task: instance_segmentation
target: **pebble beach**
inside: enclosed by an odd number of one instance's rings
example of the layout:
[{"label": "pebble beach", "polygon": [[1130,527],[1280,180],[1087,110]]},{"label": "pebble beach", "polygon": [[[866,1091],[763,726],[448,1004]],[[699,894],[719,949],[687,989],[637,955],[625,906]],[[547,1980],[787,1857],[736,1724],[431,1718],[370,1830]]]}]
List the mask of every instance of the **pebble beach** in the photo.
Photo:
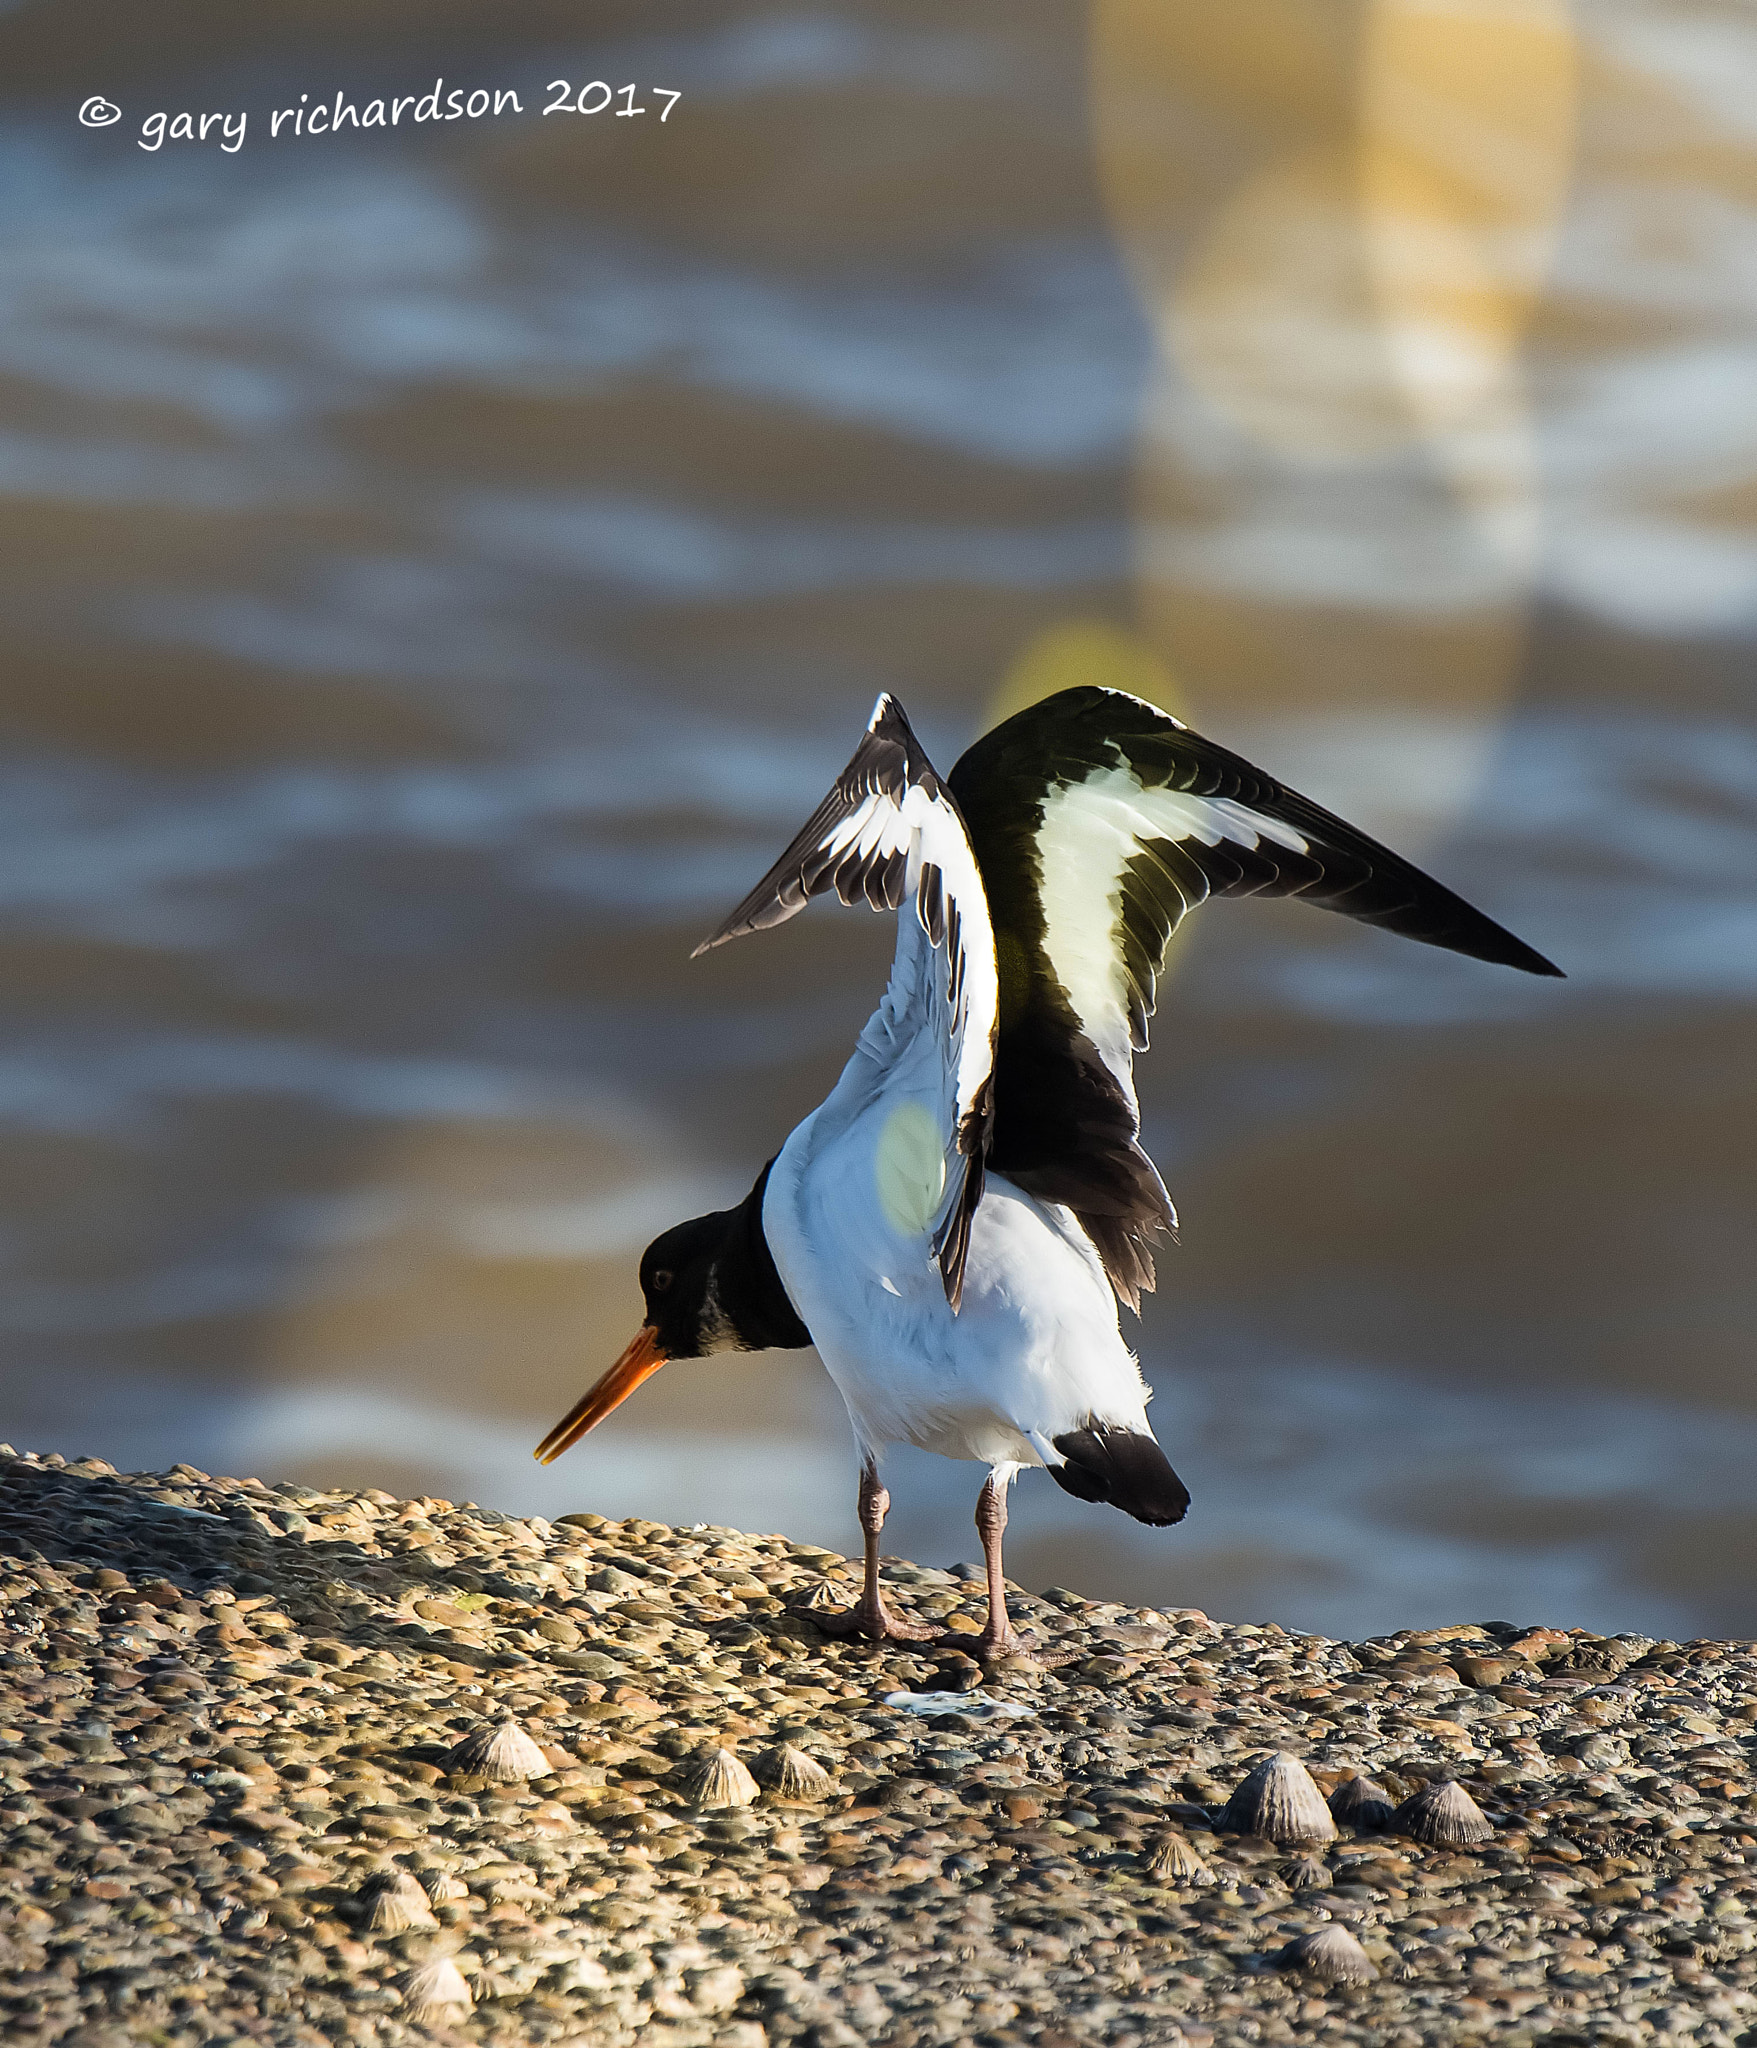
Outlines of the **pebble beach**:
[{"label": "pebble beach", "polygon": [[575,1515],[553,1524],[444,1501],[112,1467],[0,1450],[0,1999],[9,2044],[528,2042],[723,2048],[1207,2042],[1733,2042],[1757,2038],[1757,1645],[1611,1637],[1499,1618],[1345,1643],[1179,1610],[1117,1607],[1060,1587],[1018,1592],[1013,1606],[1043,1654],[986,1670],[954,1646],[982,1624],[975,1573],[889,1563],[888,1598],[945,1628],[953,1646],[878,1650],[822,1636],[810,1616],[856,1589],[845,1558],[781,1536]]}]

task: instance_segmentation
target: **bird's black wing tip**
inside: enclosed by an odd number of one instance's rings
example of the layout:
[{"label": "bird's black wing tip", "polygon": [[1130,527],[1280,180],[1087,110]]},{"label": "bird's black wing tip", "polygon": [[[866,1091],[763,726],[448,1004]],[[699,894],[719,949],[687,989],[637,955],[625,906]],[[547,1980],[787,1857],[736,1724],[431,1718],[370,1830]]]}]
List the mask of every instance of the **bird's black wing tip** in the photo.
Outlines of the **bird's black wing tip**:
[{"label": "bird's black wing tip", "polygon": [[719,928],[695,946],[688,957],[693,961],[736,939],[787,921],[800,905],[775,900],[765,881]]},{"label": "bird's black wing tip", "polygon": [[1499,941],[1492,952],[1486,949],[1478,956],[1493,963],[1506,966],[1538,978],[1566,979],[1565,972],[1546,956],[1502,927],[1496,926],[1495,930]]}]

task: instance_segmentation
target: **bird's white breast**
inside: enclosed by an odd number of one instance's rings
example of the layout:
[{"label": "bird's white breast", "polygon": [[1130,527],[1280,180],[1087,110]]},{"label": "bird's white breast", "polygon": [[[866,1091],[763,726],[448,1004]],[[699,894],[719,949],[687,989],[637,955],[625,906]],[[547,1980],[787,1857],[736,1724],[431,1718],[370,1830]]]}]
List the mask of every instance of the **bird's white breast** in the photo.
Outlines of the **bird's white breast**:
[{"label": "bird's white breast", "polygon": [[954,1457],[1030,1465],[1059,1462],[1052,1439],[1094,1419],[1144,1431],[1145,1388],[1118,1328],[1116,1301],[1091,1246],[1067,1212],[992,1176],[973,1221],[961,1309],[954,1316],[930,1250],[931,1221],[942,1183],[939,1153],[926,1142],[907,1058],[862,1079],[858,1057],[828,1101],[793,1133],[771,1172],[763,1213],[764,1230],[783,1282],[842,1393],[864,1450],[904,1441]]}]

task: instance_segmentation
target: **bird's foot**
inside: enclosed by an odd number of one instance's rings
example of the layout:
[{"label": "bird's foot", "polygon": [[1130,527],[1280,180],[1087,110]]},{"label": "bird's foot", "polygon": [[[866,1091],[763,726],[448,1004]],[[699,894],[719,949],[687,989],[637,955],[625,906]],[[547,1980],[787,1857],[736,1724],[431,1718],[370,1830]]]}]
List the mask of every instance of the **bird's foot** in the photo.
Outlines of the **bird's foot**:
[{"label": "bird's foot", "polygon": [[945,1651],[956,1651],[987,1666],[1004,1665],[1013,1669],[1052,1669],[1072,1661],[1077,1652],[1048,1649],[1033,1632],[1009,1629],[1001,1632],[986,1629],[977,1635],[948,1632],[938,1637],[935,1647]]},{"label": "bird's foot", "polygon": [[813,1626],[826,1634],[843,1638],[861,1636],[876,1644],[890,1642],[908,1643],[929,1641],[936,1637],[938,1631],[904,1619],[896,1614],[879,1597],[869,1603],[864,1597],[853,1606],[841,1609],[808,1608],[803,1612]]}]

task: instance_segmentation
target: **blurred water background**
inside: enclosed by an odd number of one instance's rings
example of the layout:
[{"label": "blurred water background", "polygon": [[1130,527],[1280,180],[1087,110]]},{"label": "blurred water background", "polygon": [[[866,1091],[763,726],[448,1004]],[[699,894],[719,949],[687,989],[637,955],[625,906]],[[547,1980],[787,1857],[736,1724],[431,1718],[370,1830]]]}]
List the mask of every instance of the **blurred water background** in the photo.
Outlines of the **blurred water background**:
[{"label": "blurred water background", "polygon": [[[818,800],[882,687],[898,691],[942,768],[1003,708],[1083,678],[1138,686],[1425,862],[1566,967],[1566,984],[1530,982],[1291,907],[1219,906],[1182,943],[1140,1077],[1149,1138],[1185,1221],[1139,1334],[1160,1433],[1196,1496],[1184,1527],[1154,1533],[1025,1479],[1008,1544],[1017,1578],[1353,1633],[1475,1616],[1688,1634],[1757,1632],[1755,1000],[1757,996],[1757,15],[1731,0],[1239,0],[1224,10],[1141,0],[591,0],[18,0],[0,15],[0,1298],[5,1436],[35,1447],[487,1502],[741,1524],[853,1547],[853,1462],[837,1397],[810,1355],[675,1365],[552,1471],[529,1448],[633,1332],[637,1251],[659,1227],[740,1192],[837,1071],[886,974],[889,928],[831,912],[691,965],[686,956]],[[426,90],[517,90],[524,114],[270,140],[271,109]],[[976,1469],[900,1455],[889,1544],[940,1563],[972,1555]],[[138,145],[148,115],[242,109],[247,141]],[[646,115],[540,115],[555,79],[637,86]],[[123,110],[104,130],[75,117],[100,92]]]}]

